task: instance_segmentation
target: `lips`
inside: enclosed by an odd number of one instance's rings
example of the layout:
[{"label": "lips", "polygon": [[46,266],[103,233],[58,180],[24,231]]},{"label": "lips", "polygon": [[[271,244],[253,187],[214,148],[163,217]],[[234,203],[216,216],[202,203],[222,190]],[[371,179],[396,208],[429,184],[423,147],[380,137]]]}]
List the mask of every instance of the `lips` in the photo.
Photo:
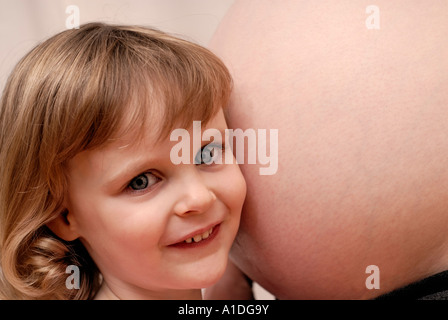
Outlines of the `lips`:
[{"label": "lips", "polygon": [[218,232],[221,223],[215,223],[210,226],[203,228],[197,230],[183,237],[179,240],[168,246],[173,247],[196,247],[197,245],[204,244],[209,242],[215,237]]}]

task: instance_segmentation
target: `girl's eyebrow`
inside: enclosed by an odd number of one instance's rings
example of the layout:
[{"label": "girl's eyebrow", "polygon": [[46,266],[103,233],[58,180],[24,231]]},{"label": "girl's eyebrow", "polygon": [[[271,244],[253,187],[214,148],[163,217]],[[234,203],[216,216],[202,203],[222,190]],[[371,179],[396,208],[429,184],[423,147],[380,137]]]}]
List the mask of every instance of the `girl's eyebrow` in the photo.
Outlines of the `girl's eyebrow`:
[{"label": "girl's eyebrow", "polygon": [[128,145],[124,145],[117,148],[120,150],[126,148],[131,144],[126,144]]},{"label": "girl's eyebrow", "polygon": [[[150,168],[151,164],[154,164],[155,159],[148,157],[143,158],[133,158],[128,161],[119,167],[121,168],[117,172],[112,174],[110,179],[108,179],[103,185],[103,189],[108,190],[115,189],[130,180],[134,177],[141,173]],[[105,174],[108,175],[107,171]]]}]

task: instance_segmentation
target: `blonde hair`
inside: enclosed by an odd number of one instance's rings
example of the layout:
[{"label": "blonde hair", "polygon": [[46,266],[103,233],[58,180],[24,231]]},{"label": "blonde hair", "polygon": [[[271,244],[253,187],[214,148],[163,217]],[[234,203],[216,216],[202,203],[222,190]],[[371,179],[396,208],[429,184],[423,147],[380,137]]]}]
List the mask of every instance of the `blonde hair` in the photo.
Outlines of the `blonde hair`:
[{"label": "blonde hair", "polygon": [[[68,183],[65,168],[67,161],[83,150],[95,148],[107,142],[121,127],[124,131],[142,128],[146,120],[153,122],[157,137],[166,137],[176,124],[187,129],[195,119],[206,122],[228,103],[232,83],[228,71],[219,59],[208,50],[198,45],[153,29],[134,26],[117,26],[91,22],[79,28],[62,32],[39,44],[18,63],[7,82],[0,103],[0,244],[1,257],[0,297],[6,299],[92,299],[99,288],[101,275],[79,239],[68,243],[54,235],[46,225],[65,210],[63,202]],[[67,290],[65,282],[69,274],[65,273],[67,265],[77,265],[82,272],[80,289]]]}]

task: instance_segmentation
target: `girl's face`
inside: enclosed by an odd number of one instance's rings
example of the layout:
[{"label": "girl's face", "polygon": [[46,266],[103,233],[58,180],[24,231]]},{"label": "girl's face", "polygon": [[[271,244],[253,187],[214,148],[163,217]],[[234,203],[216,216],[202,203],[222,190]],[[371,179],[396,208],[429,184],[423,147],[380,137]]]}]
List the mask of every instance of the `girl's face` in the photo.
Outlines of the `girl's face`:
[{"label": "girl's face", "polygon": [[[70,226],[78,235],[102,273],[106,284],[118,297],[143,298],[165,298],[177,290],[206,287],[217,281],[224,271],[229,251],[238,229],[241,211],[246,192],[246,184],[237,164],[193,164],[174,165],[170,159],[171,148],[180,142],[166,140],[155,144],[147,136],[138,142],[127,136],[114,141],[102,148],[83,152],[74,157],[68,165],[69,185],[66,203]],[[212,128],[220,130],[224,139],[224,131],[227,127],[221,110],[202,130]],[[213,145],[223,143],[222,156],[214,147],[213,157],[224,157],[224,153],[231,152],[226,141],[213,141]],[[202,150],[190,150],[195,156]],[[202,148],[211,142],[202,142]],[[192,141],[193,134],[190,128],[189,133]]]}]

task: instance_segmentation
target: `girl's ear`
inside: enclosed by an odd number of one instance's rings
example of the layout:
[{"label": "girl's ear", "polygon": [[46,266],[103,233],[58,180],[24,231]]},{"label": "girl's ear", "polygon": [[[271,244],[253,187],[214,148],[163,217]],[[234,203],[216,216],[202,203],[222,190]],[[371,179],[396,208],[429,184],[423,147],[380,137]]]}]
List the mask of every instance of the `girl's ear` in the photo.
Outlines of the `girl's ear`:
[{"label": "girl's ear", "polygon": [[76,240],[79,236],[74,227],[73,223],[70,222],[72,216],[67,209],[62,212],[53,220],[47,223],[47,227],[49,227],[52,232],[62,239],[66,241],[71,241]]}]

